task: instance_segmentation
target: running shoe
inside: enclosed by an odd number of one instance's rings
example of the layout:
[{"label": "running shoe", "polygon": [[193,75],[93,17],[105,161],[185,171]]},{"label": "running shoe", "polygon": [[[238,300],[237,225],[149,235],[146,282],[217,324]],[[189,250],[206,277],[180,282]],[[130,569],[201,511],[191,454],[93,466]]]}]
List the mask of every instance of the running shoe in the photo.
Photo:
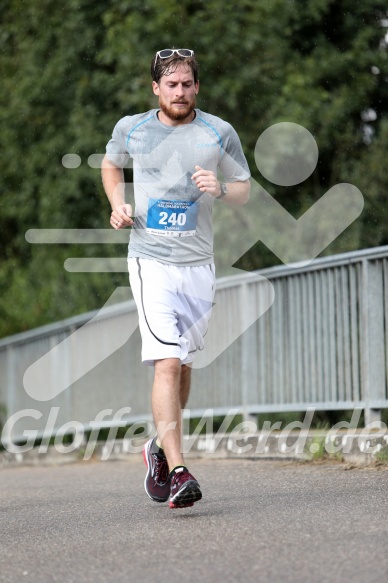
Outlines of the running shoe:
[{"label": "running shoe", "polygon": [[146,443],[143,449],[143,457],[147,468],[147,472],[144,483],[144,487],[147,494],[153,501],[160,502],[164,502],[168,500],[170,493],[171,481],[166,455],[162,452],[156,453],[152,450],[159,449],[154,444],[156,437]]},{"label": "running shoe", "polygon": [[194,502],[199,501],[202,497],[202,493],[199,484],[195,478],[188,471],[186,467],[176,469],[171,481],[171,490],[169,504],[169,508],[183,508],[193,506]]}]

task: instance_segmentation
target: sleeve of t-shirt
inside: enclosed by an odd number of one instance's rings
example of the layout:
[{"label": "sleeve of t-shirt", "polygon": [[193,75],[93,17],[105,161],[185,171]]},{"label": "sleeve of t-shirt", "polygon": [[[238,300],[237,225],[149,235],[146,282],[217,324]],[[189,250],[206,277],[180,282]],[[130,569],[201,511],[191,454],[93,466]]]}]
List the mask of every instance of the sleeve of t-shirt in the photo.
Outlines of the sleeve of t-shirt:
[{"label": "sleeve of t-shirt", "polygon": [[233,182],[247,180],[251,175],[247,161],[243,152],[240,140],[236,132],[232,126],[228,123],[228,130],[224,139],[223,150],[223,155],[219,165],[220,170],[226,181]]},{"label": "sleeve of t-shirt", "polygon": [[111,163],[120,168],[127,167],[130,156],[126,145],[127,127],[129,118],[127,117],[121,119],[116,125],[113,130],[112,137],[107,144],[106,149],[106,157]]}]

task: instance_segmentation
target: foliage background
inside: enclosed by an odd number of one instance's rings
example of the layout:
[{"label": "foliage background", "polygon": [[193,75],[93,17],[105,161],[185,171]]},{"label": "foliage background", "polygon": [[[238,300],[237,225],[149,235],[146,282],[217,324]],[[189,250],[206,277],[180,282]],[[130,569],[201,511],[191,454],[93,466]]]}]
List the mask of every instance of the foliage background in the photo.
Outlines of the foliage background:
[{"label": "foliage background", "polygon": [[[90,0],[72,0],[62,3],[52,0],[1,0],[0,19],[0,337],[102,306],[118,285],[128,285],[127,274],[67,273],[62,265],[67,257],[126,256],[126,245],[30,245],[24,237],[27,229],[109,228],[110,209],[102,188],[98,170],[89,167],[86,160],[91,153],[103,153],[117,119],[157,106],[150,85],[149,64],[155,51],[168,46],[194,47],[200,63],[201,89],[197,106],[232,123],[239,133],[253,176],[297,218],[330,187],[339,182],[352,182],[365,194],[365,208],[360,218],[323,252],[329,254],[388,244],[387,181],[384,159],[388,144],[388,68],[387,55],[388,1],[368,0],[357,3],[346,0],[242,0],[237,4],[223,0],[107,0],[103,4]],[[313,175],[301,186],[282,188],[267,183],[257,170],[253,156],[256,140],[267,127],[279,121],[291,121],[302,124],[314,135],[319,147],[319,163]],[[280,262],[262,243],[257,243],[237,264],[244,269],[255,269]],[[76,170],[65,169],[60,161],[65,153],[77,153],[83,162]],[[228,265],[227,248],[220,264]]]}]

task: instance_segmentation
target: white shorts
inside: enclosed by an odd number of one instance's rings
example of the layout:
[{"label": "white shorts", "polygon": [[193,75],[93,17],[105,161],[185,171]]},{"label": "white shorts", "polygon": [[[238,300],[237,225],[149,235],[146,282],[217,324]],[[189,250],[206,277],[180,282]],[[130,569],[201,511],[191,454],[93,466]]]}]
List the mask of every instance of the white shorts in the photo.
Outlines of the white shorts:
[{"label": "white shorts", "polygon": [[132,291],[138,309],[140,330],[142,338],[142,360],[144,364],[154,365],[155,360],[178,357],[183,365],[191,363],[197,350],[202,350],[212,310],[215,290],[215,268],[213,264],[198,266],[187,266],[179,267],[148,259],[128,258],[128,266]]}]

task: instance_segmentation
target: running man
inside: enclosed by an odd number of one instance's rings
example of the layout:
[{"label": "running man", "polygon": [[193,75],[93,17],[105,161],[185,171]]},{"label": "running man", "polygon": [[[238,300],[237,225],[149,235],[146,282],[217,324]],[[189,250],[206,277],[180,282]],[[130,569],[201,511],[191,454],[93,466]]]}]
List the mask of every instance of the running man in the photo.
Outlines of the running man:
[{"label": "running man", "polygon": [[[138,311],[142,345],[142,362],[155,367],[152,391],[152,409],[157,435],[146,444],[143,451],[147,469],[145,488],[147,495],[156,502],[169,502],[170,509],[191,506],[203,496],[199,484],[188,470],[182,454],[181,413],[185,407],[190,393],[191,367],[195,353],[203,348],[215,291],[215,272],[213,260],[213,237],[211,217],[214,201],[219,200],[232,205],[243,205],[248,201],[250,186],[249,180],[250,172],[237,134],[229,123],[196,108],[196,96],[199,90],[198,65],[193,51],[189,49],[164,49],[156,53],[151,64],[152,88],[159,101],[159,108],[143,113],[122,118],[114,128],[112,138],[108,143],[102,169],[103,184],[112,208],[110,223],[114,230],[132,226],[129,244],[128,265],[131,287]],[[133,216],[131,205],[125,202],[123,168],[127,166],[129,158],[133,160],[135,211]],[[218,171],[223,175],[223,183],[218,178]]]}]

